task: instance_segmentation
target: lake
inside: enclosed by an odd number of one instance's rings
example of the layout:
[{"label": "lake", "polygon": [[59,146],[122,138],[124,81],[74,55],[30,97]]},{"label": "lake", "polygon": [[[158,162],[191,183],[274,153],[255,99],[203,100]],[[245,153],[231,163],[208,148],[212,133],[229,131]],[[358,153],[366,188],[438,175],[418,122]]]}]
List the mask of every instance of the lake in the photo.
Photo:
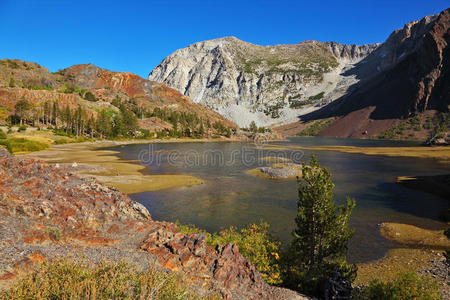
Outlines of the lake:
[{"label": "lake", "polygon": [[[241,227],[261,219],[270,223],[273,233],[284,242],[289,241],[294,224],[297,204],[297,184],[295,180],[268,180],[247,175],[246,170],[271,164],[259,158],[277,155],[293,159],[296,163],[302,160],[309,161],[312,152],[307,150],[258,150],[250,143],[228,142],[207,143],[171,143],[139,144],[116,147],[111,149],[120,151],[119,157],[129,160],[137,160],[148,167],[143,172],[147,174],[190,174],[205,180],[205,184],[137,194],[132,194],[130,197],[146,206],[155,220],[175,221],[192,224],[212,232],[231,226]],[[439,214],[448,207],[448,201],[424,192],[412,190],[395,183],[396,176],[434,175],[450,173],[450,166],[427,159],[374,156],[326,151],[314,151],[321,165],[327,167],[331,172],[335,187],[335,202],[342,204],[347,196],[356,200],[356,206],[351,219],[351,226],[356,230],[349,246],[349,261],[354,262],[362,262],[380,258],[391,248],[396,246],[394,242],[386,240],[379,234],[378,224],[389,221],[413,224],[427,228],[442,228],[443,224],[438,221]],[[271,146],[287,146],[304,145],[313,146],[336,145],[359,146],[412,146],[417,144],[406,142],[320,138],[292,138],[288,141],[270,143]]]}]

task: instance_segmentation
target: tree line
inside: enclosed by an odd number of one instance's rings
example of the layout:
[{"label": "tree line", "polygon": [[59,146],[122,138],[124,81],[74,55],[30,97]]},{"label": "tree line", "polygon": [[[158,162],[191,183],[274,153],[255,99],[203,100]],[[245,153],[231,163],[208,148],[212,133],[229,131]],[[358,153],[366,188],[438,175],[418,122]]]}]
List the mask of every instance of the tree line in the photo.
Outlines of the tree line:
[{"label": "tree line", "polygon": [[146,109],[137,105],[133,99],[127,102],[122,102],[117,96],[112,103],[119,110],[105,109],[99,110],[96,114],[80,105],[72,106],[67,105],[61,106],[55,101],[48,101],[44,102],[40,105],[35,105],[23,98],[16,103],[15,108],[15,114],[10,117],[11,124],[38,126],[42,125],[54,127],[55,131],[69,135],[86,136],[93,138],[139,137],[150,137],[150,131],[138,127],[138,118],[148,118],[155,117],[172,125],[172,128],[156,130],[155,133],[158,138],[169,137],[203,137],[212,133],[229,137],[231,137],[232,133],[231,129],[219,121],[213,123],[208,119],[204,120],[194,113],[177,111],[164,108],[156,107],[152,109]]}]

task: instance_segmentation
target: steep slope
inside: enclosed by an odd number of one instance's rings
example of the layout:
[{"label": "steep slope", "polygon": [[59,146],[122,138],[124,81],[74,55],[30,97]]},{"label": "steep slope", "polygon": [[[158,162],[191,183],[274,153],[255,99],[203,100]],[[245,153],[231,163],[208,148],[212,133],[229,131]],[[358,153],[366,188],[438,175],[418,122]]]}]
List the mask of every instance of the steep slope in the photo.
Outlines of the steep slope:
[{"label": "steep slope", "polygon": [[149,75],[149,79],[165,83],[197,102],[205,104],[241,126],[248,126],[252,120],[261,125],[266,125],[294,121],[298,115],[312,111],[346,93],[349,87],[358,81],[355,75],[343,76],[341,73],[366,56],[378,46],[376,45],[343,45],[333,42],[323,43],[315,41],[307,41],[293,45],[260,46],[245,42],[233,37],[226,37],[197,43],[183,49],[178,50],[163,60]]},{"label": "steep slope", "polygon": [[426,111],[432,111],[448,112],[450,101],[450,77],[449,73],[450,61],[450,8],[437,15],[429,16],[422,19],[405,25],[403,29],[395,30],[381,47],[374,51],[347,73],[363,78],[355,87],[352,92],[324,108],[305,117],[304,119],[334,117],[338,118],[331,126],[322,131],[320,135],[328,136],[359,137],[363,135],[373,136],[398,124],[401,120],[416,116],[420,119]]},{"label": "steep slope", "polygon": [[[113,113],[118,111],[118,105],[123,104],[139,117],[140,126],[151,131],[172,129],[174,122],[168,123],[168,119],[177,111],[179,117],[182,113],[190,115],[205,126],[205,135],[224,135],[222,128],[218,129],[213,126],[206,128],[206,124],[213,124],[220,123],[223,128],[234,128],[235,125],[215,112],[200,104],[195,103],[177,91],[168,87],[164,84],[150,81],[133,74],[125,72],[115,72],[99,68],[91,64],[78,65],[53,73],[38,64],[16,60],[5,59],[0,61],[0,112],[4,112],[0,116],[3,121],[8,117],[14,115],[14,105],[23,98],[33,104],[30,118],[41,120],[45,102],[57,102],[60,108],[68,106],[74,109],[79,105],[91,115],[97,115],[100,110],[105,109]],[[156,108],[159,113],[154,113]]]}]

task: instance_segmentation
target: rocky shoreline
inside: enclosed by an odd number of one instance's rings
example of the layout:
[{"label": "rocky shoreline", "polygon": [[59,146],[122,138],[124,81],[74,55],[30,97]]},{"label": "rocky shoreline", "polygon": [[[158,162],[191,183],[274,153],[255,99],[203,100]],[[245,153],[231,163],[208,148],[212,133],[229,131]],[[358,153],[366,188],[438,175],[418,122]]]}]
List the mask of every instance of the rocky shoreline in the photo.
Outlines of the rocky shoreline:
[{"label": "rocky shoreline", "polygon": [[201,234],[181,234],[174,223],[153,221],[145,207],[131,200],[117,189],[108,187],[90,178],[82,178],[63,169],[58,169],[41,160],[13,157],[0,147],[0,254],[0,288],[6,288],[36,267],[39,262],[56,258],[69,257],[87,260],[92,264],[101,260],[114,261],[124,259],[144,269],[151,263],[165,270],[185,274],[188,282],[199,295],[219,294],[226,299],[307,299],[295,292],[270,286],[264,281],[255,267],[240,254],[237,246],[229,245],[213,248],[206,244],[205,236]]}]

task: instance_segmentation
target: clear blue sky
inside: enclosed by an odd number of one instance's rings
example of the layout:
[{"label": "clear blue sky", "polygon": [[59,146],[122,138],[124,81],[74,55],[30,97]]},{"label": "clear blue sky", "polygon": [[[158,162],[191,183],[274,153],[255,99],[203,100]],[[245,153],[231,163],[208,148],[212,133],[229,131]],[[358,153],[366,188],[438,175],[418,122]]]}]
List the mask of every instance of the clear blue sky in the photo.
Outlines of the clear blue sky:
[{"label": "clear blue sky", "polygon": [[296,43],[306,40],[332,41],[357,44],[383,42],[393,30],[402,27],[407,22],[418,19],[426,15],[438,13],[449,6],[448,0],[421,0],[397,1],[393,0],[363,1],[332,1],[320,0],[298,1],[274,0],[180,1],[125,1],[63,0],[45,1],[0,0],[0,58],[16,58],[39,63],[52,71],[81,63],[90,63],[116,71],[129,71],[144,77],[166,56],[178,49],[199,41],[226,36],[234,36],[252,43],[264,45],[286,43]]}]

